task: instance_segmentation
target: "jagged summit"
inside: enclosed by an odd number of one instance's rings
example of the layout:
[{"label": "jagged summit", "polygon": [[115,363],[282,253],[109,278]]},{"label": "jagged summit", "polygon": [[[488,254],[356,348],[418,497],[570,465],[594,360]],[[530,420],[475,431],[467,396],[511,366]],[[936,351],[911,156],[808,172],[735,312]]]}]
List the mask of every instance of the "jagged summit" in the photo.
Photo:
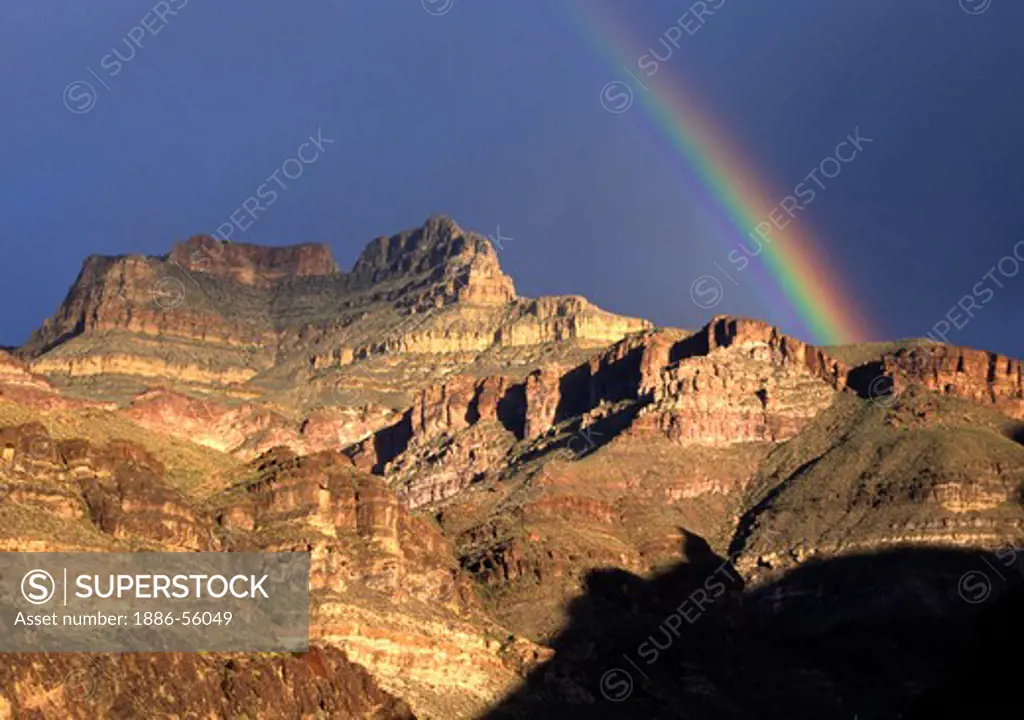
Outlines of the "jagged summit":
[{"label": "jagged summit", "polygon": [[410,272],[422,272],[452,259],[462,258],[480,253],[495,254],[486,239],[472,233],[467,233],[453,220],[444,216],[430,216],[423,226],[390,236],[379,237],[370,242],[360,255],[353,269],[354,274],[376,280]]},{"label": "jagged summit", "polygon": [[[482,235],[464,230],[450,217],[434,214],[421,226],[392,235],[378,237],[368,243],[359,256],[351,272],[357,283],[374,284],[406,276],[440,271],[443,275],[446,268],[473,265],[500,271],[496,253],[488,239]],[[175,245],[169,254],[156,259],[176,264],[189,272],[197,272],[247,285],[267,286],[288,278],[328,276],[347,274],[340,271],[328,245],[315,243],[275,246],[221,241],[209,235],[198,235]]]},{"label": "jagged summit", "polygon": [[239,385],[270,375],[275,387],[287,387],[282,377],[308,371],[349,372],[361,359],[412,354],[424,358],[423,373],[429,374],[438,362],[465,364],[481,353],[491,353],[498,367],[514,364],[521,373],[539,362],[538,348],[555,343],[564,348],[595,348],[650,326],[648,322],[609,314],[579,297],[519,298],[512,279],[502,272],[495,250],[485,236],[464,230],[450,218],[434,215],[420,227],[370,241],[350,272],[340,272],[327,246],[312,244],[276,247],[220,242],[208,236],[196,236],[176,245],[167,256],[90,256],[57,313],[44,323],[20,352],[41,373],[79,383],[101,378],[117,386],[117,397],[146,389],[149,377],[202,385]]},{"label": "jagged summit", "polygon": [[453,219],[440,215],[433,215],[422,226],[393,235],[379,237],[369,243],[357,260],[352,271],[355,283],[365,286],[386,283],[410,285],[447,281],[457,300],[487,305],[502,305],[517,298],[513,280],[502,272],[496,252],[487,238],[479,234],[465,231]]}]

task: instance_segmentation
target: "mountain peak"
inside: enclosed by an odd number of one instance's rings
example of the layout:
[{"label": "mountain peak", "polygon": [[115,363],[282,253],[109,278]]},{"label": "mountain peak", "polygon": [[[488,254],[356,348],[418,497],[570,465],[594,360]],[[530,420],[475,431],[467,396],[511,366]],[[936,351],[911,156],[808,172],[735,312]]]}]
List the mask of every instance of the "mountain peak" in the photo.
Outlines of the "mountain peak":
[{"label": "mountain peak", "polygon": [[465,231],[451,218],[441,215],[433,215],[420,227],[390,236],[379,237],[369,243],[357,260],[352,272],[362,282],[374,284],[417,275],[429,275],[435,280],[442,280],[453,275],[462,276],[466,284],[489,286],[489,293],[502,302],[516,298],[513,280],[502,272],[495,250],[487,238],[479,234]]}]

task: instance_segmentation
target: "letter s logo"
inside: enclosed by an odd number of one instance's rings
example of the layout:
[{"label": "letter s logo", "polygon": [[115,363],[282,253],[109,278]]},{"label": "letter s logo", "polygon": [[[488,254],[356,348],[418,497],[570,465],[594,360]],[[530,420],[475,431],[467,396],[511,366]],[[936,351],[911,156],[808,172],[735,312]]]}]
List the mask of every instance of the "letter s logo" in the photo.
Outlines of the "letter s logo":
[{"label": "letter s logo", "polygon": [[52,576],[44,570],[38,569],[29,572],[24,576],[21,585],[21,591],[25,599],[32,604],[39,605],[49,602],[55,592],[56,584]]}]

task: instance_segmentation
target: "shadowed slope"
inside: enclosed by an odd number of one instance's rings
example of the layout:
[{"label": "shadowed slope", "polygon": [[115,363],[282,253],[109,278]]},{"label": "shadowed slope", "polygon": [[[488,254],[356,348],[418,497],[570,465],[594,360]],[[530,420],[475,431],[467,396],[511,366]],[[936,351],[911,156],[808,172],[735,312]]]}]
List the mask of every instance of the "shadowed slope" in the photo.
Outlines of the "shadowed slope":
[{"label": "shadowed slope", "polygon": [[[514,718],[662,719],[831,718],[895,718],[925,697],[956,669],[964,652],[972,647],[983,655],[995,633],[991,618],[978,630],[979,617],[991,612],[1000,597],[1020,612],[1020,597],[1006,592],[1021,581],[1024,558],[939,549],[902,550],[809,563],[766,585],[745,589],[729,562],[699,549],[700,541],[689,538],[684,545],[689,560],[647,581],[622,570],[598,570],[589,575],[586,594],[572,604],[569,625],[552,642],[556,657],[531,673],[523,687],[485,717],[491,720]],[[971,604],[962,597],[964,573],[984,571],[998,584],[984,603]],[[990,656],[970,678],[954,678],[953,683],[999,679]],[[985,563],[997,563],[1008,579],[1002,584]],[[1010,609],[1001,605],[997,615]]]}]

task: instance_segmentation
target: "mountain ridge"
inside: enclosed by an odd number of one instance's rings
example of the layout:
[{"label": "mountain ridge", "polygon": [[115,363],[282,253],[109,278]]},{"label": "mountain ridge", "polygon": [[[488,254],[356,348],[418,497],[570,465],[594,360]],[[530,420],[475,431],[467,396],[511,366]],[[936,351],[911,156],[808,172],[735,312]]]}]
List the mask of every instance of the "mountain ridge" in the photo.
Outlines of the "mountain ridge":
[{"label": "mountain ridge", "polygon": [[[90,257],[59,310],[17,354],[0,352],[0,541],[6,548],[300,549],[312,552],[313,646],[359,666],[342,672],[394,709],[427,718],[482,717],[506,698],[598,717],[670,709],[697,697],[724,708],[730,701],[697,681],[675,697],[643,688],[635,705],[601,707],[602,673],[573,629],[580,607],[605,607],[608,584],[640,588],[658,613],[677,574],[688,584],[710,558],[726,558],[741,581],[733,591],[760,608],[753,616],[730,599],[696,639],[744,656],[729,627],[765,622],[763,588],[781,588],[801,600],[776,602],[840,631],[853,609],[832,610],[814,567],[869,566],[872,554],[894,553],[901,563],[934,557],[923,548],[995,550],[1024,536],[1024,388],[1020,361],[993,353],[933,343],[895,342],[830,348],[805,343],[760,320],[718,315],[693,332],[608,313],[577,296],[520,298],[488,240],[436,215],[421,227],[371,241],[347,273],[323,246],[218,246],[218,261],[199,235],[162,256]],[[772,692],[837,712],[914,699],[910,689],[861,692],[832,677],[805,688],[806,668],[759,648],[781,685]],[[962,621],[948,571],[924,574],[900,599]],[[856,622],[902,633],[885,593],[864,588]],[[924,668],[939,667],[924,636],[901,650]],[[60,679],[17,669],[22,688],[56,685]],[[610,619],[586,618],[588,632],[630,616],[629,602]],[[107,711],[125,699],[109,687],[97,697]],[[4,690],[19,709],[33,702],[25,691]],[[727,678],[713,660],[700,660],[709,674]],[[689,664],[659,670],[693,676]],[[132,669],[138,687],[153,682]]]}]

